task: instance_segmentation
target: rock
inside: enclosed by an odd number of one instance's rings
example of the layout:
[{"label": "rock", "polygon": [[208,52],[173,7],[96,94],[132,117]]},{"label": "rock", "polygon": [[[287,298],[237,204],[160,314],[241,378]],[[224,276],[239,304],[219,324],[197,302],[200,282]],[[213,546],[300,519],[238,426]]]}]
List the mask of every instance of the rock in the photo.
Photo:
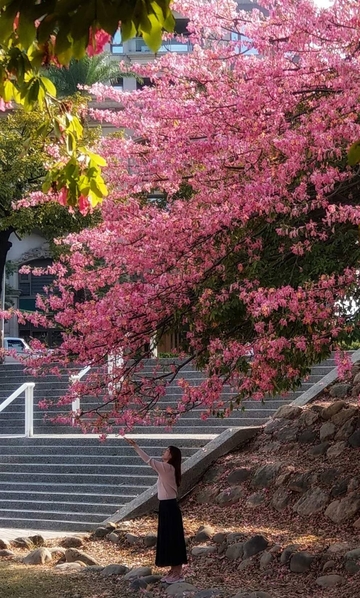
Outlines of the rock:
[{"label": "rock", "polygon": [[346,448],[347,447],[347,443],[345,441],[341,441],[336,443],[328,449],[326,454],[327,458],[331,459],[332,458],[336,458],[342,454]]},{"label": "rock", "polygon": [[290,545],[286,547],[285,547],[280,556],[280,563],[283,564],[287,564],[289,561],[292,555],[297,551],[298,547],[298,545]]},{"label": "rock", "polygon": [[276,433],[276,437],[280,442],[285,443],[290,442],[294,442],[298,439],[299,429],[299,424],[300,423],[296,422],[291,425],[284,427]]},{"label": "rock", "polygon": [[148,589],[151,585],[153,585],[161,580],[161,575],[149,575],[142,577],[136,578],[131,581],[130,588],[136,590],[144,590]]},{"label": "rock", "polygon": [[201,590],[194,595],[194,598],[214,598],[222,596],[222,590],[221,590],[217,588],[211,588],[207,589]]},{"label": "rock", "polygon": [[156,546],[157,542],[157,536],[153,534],[147,534],[144,538],[144,545],[147,547],[151,547]]},{"label": "rock", "polygon": [[228,546],[227,542],[223,542],[222,544],[218,544],[217,547],[217,551],[219,555],[223,555],[225,554],[228,547]]},{"label": "rock", "polygon": [[311,426],[316,422],[318,421],[319,417],[319,413],[316,412],[310,409],[304,409],[299,419],[300,426],[301,425],[307,426],[305,427]]},{"label": "rock", "polygon": [[256,535],[244,542],[243,546],[244,554],[244,558],[246,559],[252,556],[261,552],[267,548],[269,543],[262,535]]},{"label": "rock", "polygon": [[352,435],[355,429],[355,423],[356,423],[354,418],[351,418],[343,424],[341,428],[338,431],[335,436],[335,440],[339,441],[340,440],[348,441],[349,439]]},{"label": "rock", "polygon": [[289,419],[298,419],[302,412],[302,410],[300,407],[291,405],[284,405],[279,408],[278,409],[273,416],[274,419],[280,419],[278,418]]},{"label": "rock", "polygon": [[360,527],[360,518],[358,519],[353,523],[353,527],[357,529],[359,529]]},{"label": "rock", "polygon": [[116,575],[125,575],[128,571],[129,573],[129,569],[127,566],[118,564],[110,564],[102,569],[101,572],[101,576],[106,577],[108,577]]},{"label": "rock", "polygon": [[217,532],[212,538],[212,541],[217,544],[223,544],[225,541],[226,543],[226,534],[221,532]]},{"label": "rock", "polygon": [[347,551],[344,556],[346,560],[356,560],[354,561],[360,560],[360,547]]},{"label": "rock", "polygon": [[264,552],[261,556],[260,558],[259,565],[261,570],[267,569],[269,565],[274,559],[274,557],[272,553],[268,552]]},{"label": "rock", "polygon": [[330,519],[335,523],[340,523],[349,519],[355,515],[360,508],[360,498],[358,494],[354,493],[355,494],[348,495],[343,499],[334,501],[330,503],[325,512],[325,516]]},{"label": "rock", "polygon": [[251,592],[253,591],[245,592],[241,591],[241,592],[237,594],[232,598],[272,598],[270,594],[266,592],[262,591],[257,591]]},{"label": "rock", "polygon": [[313,456],[324,455],[327,451],[330,446],[330,443],[328,442],[324,442],[319,444],[318,444],[313,447],[309,450],[309,454]]},{"label": "rock", "polygon": [[354,448],[359,448],[360,446],[360,428],[356,429],[354,433],[349,437],[348,441],[350,445]]},{"label": "rock", "polygon": [[356,407],[348,406],[349,407],[344,406],[338,413],[334,415],[331,419],[335,425],[340,426],[341,426],[348,420],[356,415],[358,411]]},{"label": "rock", "polygon": [[360,566],[357,562],[353,561],[350,560],[350,561],[345,562],[344,568],[349,574],[353,575],[359,572],[360,570]]},{"label": "rock", "polygon": [[226,538],[228,543],[236,542],[239,540],[245,540],[246,538],[247,537],[243,534],[239,532],[230,532],[227,536]]},{"label": "rock", "polygon": [[310,429],[308,429],[299,434],[298,438],[298,442],[302,444],[311,443],[315,442],[318,438],[318,434],[317,432]]},{"label": "rock", "polygon": [[55,569],[66,572],[75,572],[81,570],[85,567],[85,563],[78,561],[74,562],[68,562],[55,565]]},{"label": "rock", "polygon": [[282,419],[278,419],[274,420],[275,419],[271,419],[265,424],[264,429],[264,433],[267,434],[272,434],[276,433],[282,429],[287,426],[287,421]]},{"label": "rock", "polygon": [[211,526],[207,525],[205,526],[201,526],[196,533],[194,539],[195,542],[203,542],[209,540],[214,535],[215,531]]},{"label": "rock", "polygon": [[12,539],[11,545],[15,547],[32,549],[34,546],[30,539],[27,537],[19,537],[13,540]]},{"label": "rock", "polygon": [[39,534],[35,534],[37,535],[29,536],[29,540],[31,541],[33,545],[37,547],[41,547],[45,545],[45,538]]},{"label": "rock", "polygon": [[140,542],[140,538],[139,537],[134,535],[135,534],[127,533],[126,532],[125,538],[128,544],[133,545],[137,544]]},{"label": "rock", "polygon": [[202,479],[203,483],[211,483],[218,480],[223,474],[224,472],[223,467],[219,465],[214,465],[216,466],[211,466],[205,473]]},{"label": "rock", "polygon": [[330,560],[325,563],[322,569],[324,573],[325,572],[334,569],[336,566],[336,561]]},{"label": "rock", "polygon": [[358,489],[360,485],[360,481],[359,478],[355,477],[353,478],[351,478],[348,483],[348,492],[353,492],[353,491]]},{"label": "rock", "polygon": [[351,388],[351,385],[346,383],[335,383],[330,389],[329,393],[331,397],[338,398],[342,398],[346,397]]},{"label": "rock", "polygon": [[41,547],[33,551],[23,558],[22,563],[29,565],[37,565],[41,564],[42,565],[52,560],[52,554],[46,547]]},{"label": "rock", "polygon": [[111,541],[112,543],[116,544],[120,542],[120,538],[119,534],[115,532],[111,532],[106,536],[107,540]]},{"label": "rock", "polygon": [[345,542],[338,542],[340,543],[335,543],[330,545],[328,548],[327,552],[329,552],[331,554],[339,554],[345,552],[349,550],[349,544]]},{"label": "rock", "polygon": [[0,549],[0,557],[10,557],[15,556],[15,553],[12,551],[8,549]]},{"label": "rock", "polygon": [[251,507],[256,507],[264,503],[267,497],[262,493],[255,493],[251,495],[246,499],[246,504]]},{"label": "rock", "polygon": [[8,540],[0,538],[0,549],[10,549],[11,544],[10,543]]},{"label": "rock", "polygon": [[127,580],[132,580],[136,578],[148,576],[152,574],[151,568],[149,567],[138,567],[132,569],[125,574],[124,579]]},{"label": "rock", "polygon": [[61,542],[61,546],[65,548],[79,548],[83,546],[83,540],[81,537],[75,536],[69,536],[64,538]]},{"label": "rock", "polygon": [[320,488],[316,487],[308,490],[293,506],[293,510],[297,512],[300,516],[306,516],[317,513],[323,510],[328,503],[329,495]]},{"label": "rock", "polygon": [[291,496],[290,492],[288,492],[285,488],[281,487],[274,492],[271,502],[272,506],[278,511],[280,511],[284,509],[288,504],[290,500]]},{"label": "rock", "polygon": [[219,489],[211,487],[205,487],[207,488],[201,490],[197,493],[195,497],[196,501],[200,504],[204,504],[213,503],[219,493]]},{"label": "rock", "polygon": [[348,481],[346,480],[341,480],[340,482],[336,484],[331,488],[330,495],[335,498],[342,495],[346,494],[348,486]]},{"label": "rock", "polygon": [[[357,371],[353,381],[353,384],[360,384],[360,375],[359,371]],[[355,363],[356,367],[358,366]],[[354,365],[353,367],[355,367]]]},{"label": "rock", "polygon": [[[262,453],[268,454],[268,453],[272,455],[277,454],[277,453],[280,449],[281,445],[281,443],[277,441],[272,441],[274,442],[267,442],[263,444],[258,447],[259,454]],[[276,420],[277,422],[281,422],[286,420]]]},{"label": "rock", "polygon": [[245,481],[251,476],[252,472],[252,470],[247,468],[239,468],[241,469],[236,469],[232,471],[229,475],[227,479],[227,483],[230,485],[236,485],[240,484]]},{"label": "rock", "polygon": [[301,474],[297,473],[292,476],[288,487],[290,490],[303,493],[310,488],[316,483],[316,475],[313,471],[309,471]]},{"label": "rock", "polygon": [[235,487],[230,488],[219,493],[215,500],[216,503],[220,505],[229,505],[233,504],[238,503],[240,499],[244,497],[244,490],[238,486],[233,486]]},{"label": "rock", "polygon": [[276,486],[280,486],[286,484],[293,474],[294,472],[294,468],[291,468],[291,469],[279,475],[276,480],[275,483]]},{"label": "rock", "polygon": [[108,535],[109,531],[110,530],[106,527],[100,527],[96,528],[93,534],[93,537],[98,538],[103,538]]},{"label": "rock", "polygon": [[344,583],[345,579],[342,576],[334,574],[333,574],[325,576],[321,576],[316,579],[317,586],[318,585],[324,588],[332,588],[340,585]]},{"label": "rock", "polygon": [[249,568],[254,565],[253,560],[252,562],[251,558],[247,558],[240,563],[238,567],[238,571],[243,571]]},{"label": "rock", "polygon": [[328,421],[322,425],[320,429],[320,440],[323,441],[333,438],[335,434],[336,430],[336,428],[335,424],[330,421]]},{"label": "rock", "polygon": [[170,585],[166,588],[165,593],[170,596],[178,596],[182,598],[187,595],[187,593],[191,594],[193,591],[193,593],[197,591],[198,589],[197,587],[191,584],[186,582],[181,582],[183,583],[175,583]]},{"label": "rock", "polygon": [[310,570],[312,562],[314,561],[314,556],[309,553],[305,551],[297,552],[292,555],[290,559],[290,568],[291,572],[298,573],[302,573],[307,572]]},{"label": "rock", "polygon": [[328,420],[330,419],[337,413],[346,405],[345,401],[340,400],[332,403],[326,407],[323,408],[321,412],[321,416],[324,420]]},{"label": "rock", "polygon": [[323,484],[327,486],[333,485],[334,480],[338,480],[340,478],[341,474],[341,470],[340,470],[336,468],[326,468],[326,469],[320,472],[319,475],[319,480],[320,484]]},{"label": "rock", "polygon": [[268,551],[269,553],[278,555],[279,554],[282,552],[282,547],[278,544],[274,544]]},{"label": "rock", "polygon": [[244,553],[243,543],[237,543],[228,547],[226,551],[225,556],[231,561],[238,560],[236,559],[242,558],[242,557]]},{"label": "rock", "polygon": [[100,565],[100,564],[97,560],[83,552],[75,548],[70,548],[65,550],[65,556],[66,562],[73,562],[78,561],[82,562],[87,565]]},{"label": "rock", "polygon": [[202,556],[206,556],[213,553],[217,552],[217,548],[213,546],[194,546],[191,552],[193,556],[197,557]]},{"label": "rock", "polygon": [[280,463],[271,464],[265,465],[257,469],[252,480],[251,484],[253,487],[266,488],[272,485],[281,467]]}]

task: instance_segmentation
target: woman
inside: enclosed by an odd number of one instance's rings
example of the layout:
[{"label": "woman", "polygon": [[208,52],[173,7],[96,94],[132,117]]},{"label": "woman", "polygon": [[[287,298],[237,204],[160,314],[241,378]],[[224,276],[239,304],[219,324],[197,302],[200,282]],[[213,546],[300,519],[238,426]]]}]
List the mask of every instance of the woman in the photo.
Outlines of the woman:
[{"label": "woman", "polygon": [[155,563],[159,567],[170,566],[170,571],[160,580],[170,584],[185,581],[181,575],[182,565],[187,563],[187,559],[182,517],[177,501],[177,492],[181,479],[181,450],[174,446],[169,446],[162,455],[162,462],[149,457],[132,439],[124,438],[132,446],[145,463],[149,464],[158,474],[157,486],[159,502],[159,512],[156,557]]}]

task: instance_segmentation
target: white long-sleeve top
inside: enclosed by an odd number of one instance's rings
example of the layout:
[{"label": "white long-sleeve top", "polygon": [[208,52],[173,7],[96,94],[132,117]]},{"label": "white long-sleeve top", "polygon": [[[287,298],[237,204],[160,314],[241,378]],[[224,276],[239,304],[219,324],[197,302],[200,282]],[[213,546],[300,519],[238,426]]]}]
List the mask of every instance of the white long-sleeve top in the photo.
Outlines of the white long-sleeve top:
[{"label": "white long-sleeve top", "polygon": [[156,471],[158,475],[157,486],[158,500],[167,500],[177,498],[177,487],[175,475],[175,470],[174,466],[166,462],[158,461],[146,454],[143,450],[136,446],[134,449],[144,462],[150,465],[150,467]]}]

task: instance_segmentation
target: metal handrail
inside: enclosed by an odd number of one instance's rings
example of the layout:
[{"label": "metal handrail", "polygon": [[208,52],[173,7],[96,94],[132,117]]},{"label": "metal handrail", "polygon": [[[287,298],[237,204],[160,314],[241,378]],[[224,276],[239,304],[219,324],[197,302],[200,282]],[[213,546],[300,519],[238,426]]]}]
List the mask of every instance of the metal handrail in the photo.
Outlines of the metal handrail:
[{"label": "metal handrail", "polygon": [[0,413],[19,396],[23,392],[25,392],[25,437],[33,437],[33,401],[35,382],[28,382],[23,384],[15,391],[4,401],[0,404]]},{"label": "metal handrail", "polygon": [[[78,374],[74,374],[69,377],[71,385],[78,381],[90,371],[91,367],[90,365],[82,369]],[[72,402],[72,412],[74,413],[80,410],[80,397],[76,397]],[[75,423],[75,418],[73,415],[72,420],[72,424],[74,427]]]}]

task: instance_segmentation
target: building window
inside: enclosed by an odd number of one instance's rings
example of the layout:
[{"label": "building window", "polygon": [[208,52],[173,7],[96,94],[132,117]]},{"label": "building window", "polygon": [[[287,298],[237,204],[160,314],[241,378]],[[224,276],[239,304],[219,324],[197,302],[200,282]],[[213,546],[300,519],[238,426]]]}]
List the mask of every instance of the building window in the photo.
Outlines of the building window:
[{"label": "building window", "polygon": [[123,44],[122,39],[121,32],[119,29],[115,34],[110,45],[110,50],[112,54],[122,54],[124,50],[123,49]]}]

